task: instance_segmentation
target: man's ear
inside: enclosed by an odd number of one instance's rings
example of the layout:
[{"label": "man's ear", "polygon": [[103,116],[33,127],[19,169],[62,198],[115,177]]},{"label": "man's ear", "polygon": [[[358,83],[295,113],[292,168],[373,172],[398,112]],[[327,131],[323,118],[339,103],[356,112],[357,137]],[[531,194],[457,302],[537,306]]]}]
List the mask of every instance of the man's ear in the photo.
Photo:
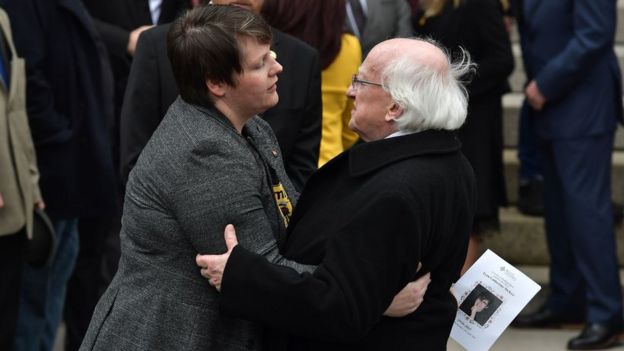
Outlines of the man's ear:
[{"label": "man's ear", "polygon": [[393,121],[401,117],[404,111],[403,107],[402,107],[394,101],[389,107],[385,116],[385,120],[388,122]]},{"label": "man's ear", "polygon": [[206,79],[205,83],[208,90],[208,91],[217,97],[223,97],[225,94],[227,89],[227,85],[223,82],[218,82],[211,80]]}]

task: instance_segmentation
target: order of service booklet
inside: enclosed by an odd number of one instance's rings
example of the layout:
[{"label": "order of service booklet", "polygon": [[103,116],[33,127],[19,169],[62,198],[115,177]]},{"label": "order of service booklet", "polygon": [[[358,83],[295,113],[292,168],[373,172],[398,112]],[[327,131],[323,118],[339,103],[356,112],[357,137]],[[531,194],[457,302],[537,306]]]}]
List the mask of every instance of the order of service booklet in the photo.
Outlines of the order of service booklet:
[{"label": "order of service booklet", "polygon": [[451,337],[467,350],[472,351],[488,350],[513,320],[541,288],[538,284],[488,249],[453,286],[452,291],[456,298],[459,306],[451,333]]}]

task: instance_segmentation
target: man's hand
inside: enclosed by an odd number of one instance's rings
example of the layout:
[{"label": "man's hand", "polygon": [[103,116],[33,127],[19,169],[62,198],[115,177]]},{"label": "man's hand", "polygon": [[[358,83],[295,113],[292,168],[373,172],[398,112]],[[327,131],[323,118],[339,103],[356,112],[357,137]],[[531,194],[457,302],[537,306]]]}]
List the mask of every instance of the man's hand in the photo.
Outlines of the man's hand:
[{"label": "man's hand", "polygon": [[46,206],[43,200],[42,200],[35,202],[35,207],[41,210],[44,210]]},{"label": "man's hand", "polygon": [[210,285],[214,287],[219,291],[221,290],[221,284],[224,270],[232,250],[238,244],[234,226],[230,224],[225,227],[224,236],[227,248],[227,253],[220,255],[196,255],[196,262],[197,266],[201,267],[201,275],[207,279],[208,279]]},{"label": "man's hand", "polygon": [[539,89],[535,80],[532,80],[525,89],[525,95],[528,103],[533,109],[537,111],[541,111],[546,103],[546,99],[543,95]]},{"label": "man's hand", "polygon": [[393,299],[392,303],[384,313],[384,316],[391,317],[403,317],[415,311],[423,301],[428,286],[431,281],[429,272],[415,281],[408,283]]},{"label": "man's hand", "polygon": [[127,51],[130,56],[133,56],[136,49],[137,42],[139,37],[142,32],[153,27],[153,25],[146,25],[138,27],[131,32],[130,33],[128,40]]},{"label": "man's hand", "polygon": [[4,200],[1,192],[0,194],[0,208],[3,208],[5,204],[4,205]]}]

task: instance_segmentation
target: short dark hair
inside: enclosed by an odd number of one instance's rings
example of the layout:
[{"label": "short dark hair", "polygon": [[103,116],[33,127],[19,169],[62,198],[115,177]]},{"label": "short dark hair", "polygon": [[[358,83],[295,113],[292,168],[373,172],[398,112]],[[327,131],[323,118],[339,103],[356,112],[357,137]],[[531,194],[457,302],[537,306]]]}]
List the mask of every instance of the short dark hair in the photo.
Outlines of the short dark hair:
[{"label": "short dark hair", "polygon": [[231,86],[235,86],[234,73],[240,74],[243,70],[241,49],[238,41],[239,37],[249,37],[255,39],[262,44],[270,44],[272,39],[271,28],[262,18],[252,12],[235,6],[203,5],[187,12],[173,23],[167,35],[167,52],[178,88],[181,97],[188,103],[206,106],[213,106],[212,102],[207,91],[206,80],[225,83]]}]

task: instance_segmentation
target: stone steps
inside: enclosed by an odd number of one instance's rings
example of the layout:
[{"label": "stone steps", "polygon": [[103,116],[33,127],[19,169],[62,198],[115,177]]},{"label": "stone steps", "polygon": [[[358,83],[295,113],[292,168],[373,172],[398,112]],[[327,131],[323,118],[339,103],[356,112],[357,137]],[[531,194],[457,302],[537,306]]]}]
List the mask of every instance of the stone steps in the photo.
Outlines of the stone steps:
[{"label": "stone steps", "polygon": [[[500,210],[501,225],[500,232],[488,234],[483,237],[483,247],[488,248],[493,251],[513,265],[538,265],[536,266],[548,265],[549,259],[546,242],[543,222],[543,218],[525,216],[518,212],[515,207],[508,207]],[[617,252],[620,264],[624,263],[624,225],[618,225],[615,230],[617,242]]]}]

